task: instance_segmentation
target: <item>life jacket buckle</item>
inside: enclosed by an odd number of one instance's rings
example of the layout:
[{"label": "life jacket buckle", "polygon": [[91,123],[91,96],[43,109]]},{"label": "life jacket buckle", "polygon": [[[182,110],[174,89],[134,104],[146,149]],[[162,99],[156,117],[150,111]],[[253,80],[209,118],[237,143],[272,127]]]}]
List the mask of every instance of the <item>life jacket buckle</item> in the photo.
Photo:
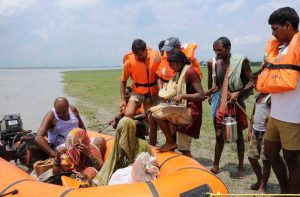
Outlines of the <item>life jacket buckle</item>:
[{"label": "life jacket buckle", "polygon": [[266,62],[266,63],[265,67],[268,68],[270,68],[271,67],[271,63],[270,62]]}]

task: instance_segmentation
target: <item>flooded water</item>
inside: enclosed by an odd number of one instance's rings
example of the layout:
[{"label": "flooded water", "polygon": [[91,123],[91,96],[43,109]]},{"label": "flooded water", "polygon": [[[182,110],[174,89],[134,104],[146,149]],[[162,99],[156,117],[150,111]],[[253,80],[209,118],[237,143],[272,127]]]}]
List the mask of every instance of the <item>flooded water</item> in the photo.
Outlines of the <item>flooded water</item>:
[{"label": "flooded water", "polygon": [[[7,114],[11,114],[20,113],[22,118],[23,124],[23,129],[31,129],[35,132],[39,127],[44,116],[53,106],[54,99],[59,96],[66,96],[63,89],[63,84],[61,83],[63,74],[61,72],[71,69],[0,69],[0,112],[1,120],[3,115]],[[74,103],[74,99],[68,97],[70,104]]]}]

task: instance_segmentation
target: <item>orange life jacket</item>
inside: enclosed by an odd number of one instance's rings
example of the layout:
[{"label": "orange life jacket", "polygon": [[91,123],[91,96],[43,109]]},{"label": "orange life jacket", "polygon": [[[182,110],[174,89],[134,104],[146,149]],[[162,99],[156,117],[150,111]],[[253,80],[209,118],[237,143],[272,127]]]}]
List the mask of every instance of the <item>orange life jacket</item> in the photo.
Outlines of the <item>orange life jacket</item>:
[{"label": "orange life jacket", "polygon": [[[168,61],[167,60],[167,56],[166,52],[165,52],[161,62],[157,71],[157,74],[160,79],[164,82],[166,83],[173,77],[175,73],[173,69],[171,69]],[[194,56],[195,51],[197,47],[197,45],[192,43],[189,43],[186,47],[182,47],[181,50],[189,59],[191,62],[192,67],[194,68],[199,75],[200,79],[204,78],[203,77],[199,62],[197,60]]]},{"label": "orange life jacket", "polygon": [[193,43],[189,43],[186,47],[184,47],[181,49],[184,54],[188,57],[191,62],[192,67],[196,70],[199,75],[200,79],[204,78],[203,77],[203,74],[201,70],[201,66],[197,59],[196,59],[194,55],[196,50],[198,46],[197,45]]},{"label": "orange life jacket", "polygon": [[158,67],[160,62],[160,58],[159,53],[158,51],[154,51],[148,47],[147,51],[147,55],[149,58],[148,62],[149,61],[148,65],[147,65],[143,62],[137,60],[134,55],[132,51],[125,55],[123,62],[128,61],[130,62],[130,75],[133,82],[132,83],[131,88],[132,86],[132,91],[137,94],[144,95],[150,94],[151,96],[159,94],[158,93],[157,80],[156,71]]},{"label": "orange life jacket", "polygon": [[188,43],[187,45],[181,48],[181,50],[186,56],[187,57],[191,60],[194,58],[195,50],[196,50],[198,46],[197,45],[192,43]]},{"label": "orange life jacket", "polygon": [[144,109],[144,105],[142,102],[142,105],[138,108],[136,109],[135,114],[136,115],[142,114],[145,110]]},{"label": "orange life jacket", "polygon": [[[144,108],[144,104],[142,103],[140,107],[137,108],[134,115],[138,115],[144,112],[145,111]],[[122,111],[121,112],[120,111],[121,115],[125,115],[126,107],[127,106],[123,107]]]},{"label": "orange life jacket", "polygon": [[267,45],[265,57],[262,68],[262,72],[259,74],[256,86],[257,90],[261,92],[268,93],[276,93],[289,91],[294,90],[297,88],[298,81],[299,77],[300,67],[300,31],[294,35],[294,36],[288,46],[286,54],[279,54],[279,46],[283,44],[279,42],[274,38],[270,40]]},{"label": "orange life jacket", "polygon": [[157,72],[157,76],[165,83],[169,83],[167,82],[174,76],[175,72],[170,66],[168,61],[167,60],[168,56],[167,58],[167,55],[165,51],[164,54],[162,58],[161,62],[158,68],[156,74]]}]

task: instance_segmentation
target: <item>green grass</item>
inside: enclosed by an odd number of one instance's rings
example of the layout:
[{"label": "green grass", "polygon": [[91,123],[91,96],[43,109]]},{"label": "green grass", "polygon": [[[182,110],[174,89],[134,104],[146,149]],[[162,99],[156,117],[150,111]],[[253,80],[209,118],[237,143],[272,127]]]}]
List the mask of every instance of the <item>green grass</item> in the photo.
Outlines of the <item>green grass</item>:
[{"label": "green grass", "polygon": [[119,100],[119,96],[121,70],[104,70],[102,71],[75,71],[65,72],[64,78],[63,82],[65,83],[65,91],[72,96],[73,96],[87,102],[92,102],[98,106],[102,106],[106,108],[111,108],[117,106]]},{"label": "green grass", "polygon": [[[76,99],[76,105],[80,112],[86,116],[88,120],[85,124],[89,126],[107,122],[108,120],[112,119],[118,110],[120,95],[120,84],[121,70],[100,70],[96,71],[72,71],[64,72],[64,78],[63,80],[66,93]],[[238,180],[231,178],[236,171],[238,160],[237,162],[236,143],[231,144],[225,144],[220,164],[221,172],[218,176],[228,187],[231,193],[252,193],[254,192],[248,189],[250,184],[253,184],[256,179],[247,158],[247,154],[248,143],[246,143],[245,160],[245,171],[246,179]],[[212,165],[214,155],[215,135],[210,114],[210,106],[206,100],[203,104],[203,113],[202,120],[201,135],[199,139],[193,140],[191,149],[194,158],[209,169]],[[278,188],[277,181],[273,173],[270,178],[270,182],[269,191],[278,192]],[[251,114],[253,106],[253,96],[250,96],[246,102],[248,117]],[[204,78],[202,82],[203,89],[207,89],[207,68],[201,68],[204,74]],[[159,143],[163,142],[164,138],[161,133],[159,136]],[[256,71],[260,67],[252,67],[252,71]],[[112,134],[114,130],[108,130],[107,134]],[[244,138],[246,138],[247,130],[244,130]],[[95,127],[95,130],[100,128]]]},{"label": "green grass", "polygon": [[[70,71],[64,72],[64,77],[63,81],[65,85],[64,88],[67,94],[78,99],[78,103],[80,101],[82,106],[83,104],[85,108],[79,107],[88,116],[91,114],[96,115],[98,107],[113,113],[117,112],[120,96],[120,77],[123,70],[99,70],[93,71]],[[210,107],[206,101],[203,105],[203,122],[201,130],[206,131],[211,131],[213,128],[211,124],[210,124],[212,120],[210,116]],[[201,68],[204,74],[204,78],[202,81],[202,85],[204,89],[207,89],[207,68]],[[246,102],[247,108],[252,107],[252,103]],[[251,101],[253,100],[251,97],[247,100]],[[101,119],[105,120],[106,117],[102,117]],[[88,110],[86,108],[92,108]],[[249,109],[247,113],[250,113]]]},{"label": "green grass", "polygon": [[63,79],[65,92],[76,99],[76,105],[82,115],[83,113],[88,120],[87,125],[96,125],[99,123],[104,123],[111,119],[118,110],[118,106],[120,97],[120,82],[121,70],[109,70],[95,71],[69,71],[64,73],[64,77]]}]

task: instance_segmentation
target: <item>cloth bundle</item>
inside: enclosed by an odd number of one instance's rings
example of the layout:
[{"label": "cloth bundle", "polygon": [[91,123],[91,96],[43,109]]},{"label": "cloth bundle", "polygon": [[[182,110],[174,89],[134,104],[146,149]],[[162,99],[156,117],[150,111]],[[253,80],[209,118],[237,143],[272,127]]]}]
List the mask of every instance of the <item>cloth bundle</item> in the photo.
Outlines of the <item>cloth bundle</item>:
[{"label": "cloth bundle", "polygon": [[[181,103],[177,104],[162,103],[158,105],[151,107],[150,110],[152,113],[153,117],[160,119],[166,119],[172,123],[174,124],[181,125],[186,125],[191,123],[192,122],[192,118],[190,109],[187,108],[187,100],[183,99]],[[166,100],[170,100],[171,99],[175,96],[181,94],[186,94],[186,84],[185,77],[186,73],[190,67],[190,65],[185,65],[181,72],[182,73],[176,73],[173,77],[159,92],[159,96]]]},{"label": "cloth bundle", "polygon": [[[159,91],[158,95],[162,98],[166,100],[170,100],[171,99],[175,96],[179,94],[186,94],[186,84],[185,77],[186,73],[190,67],[190,65],[185,65],[180,73],[177,72],[170,80],[167,84],[165,84],[163,88]],[[181,104],[186,105],[187,103],[186,99],[183,99]]]},{"label": "cloth bundle", "polygon": [[52,168],[54,164],[54,159],[52,158],[50,159],[45,160],[41,161],[38,161],[33,164],[33,167],[35,171],[37,177],[38,177],[42,174],[50,169],[52,169]]},{"label": "cloth bundle", "polygon": [[190,109],[185,106],[181,105],[170,104],[166,104],[162,103],[163,104],[160,104],[150,108],[150,109],[152,112],[153,117],[160,119],[166,119],[172,123],[172,124],[181,125],[187,125],[191,123],[192,122],[192,118]]}]

